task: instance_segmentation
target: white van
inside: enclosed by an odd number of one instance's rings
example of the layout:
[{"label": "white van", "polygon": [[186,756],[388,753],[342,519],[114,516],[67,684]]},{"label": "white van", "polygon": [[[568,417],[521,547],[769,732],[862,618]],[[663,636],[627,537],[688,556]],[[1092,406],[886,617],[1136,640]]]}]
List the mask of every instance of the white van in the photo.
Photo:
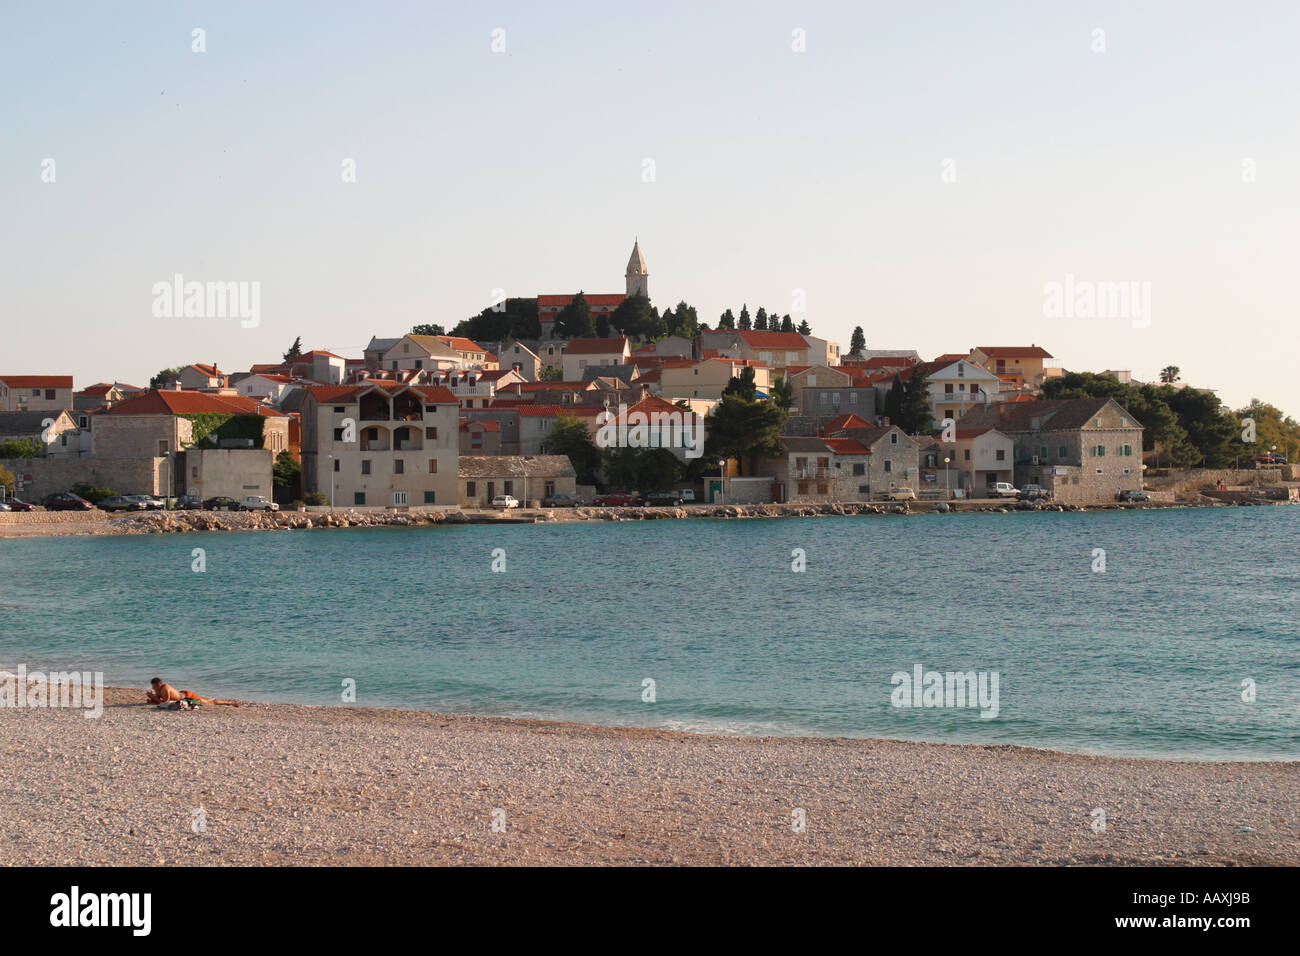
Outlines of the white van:
[{"label": "white van", "polygon": [[1004,482],[998,482],[988,487],[988,496],[994,498],[1010,497],[1013,498],[1017,497],[1019,492],[1012,484]]},{"label": "white van", "polygon": [[258,510],[279,511],[279,506],[264,496],[250,495],[244,497],[241,502],[241,510],[251,511]]}]

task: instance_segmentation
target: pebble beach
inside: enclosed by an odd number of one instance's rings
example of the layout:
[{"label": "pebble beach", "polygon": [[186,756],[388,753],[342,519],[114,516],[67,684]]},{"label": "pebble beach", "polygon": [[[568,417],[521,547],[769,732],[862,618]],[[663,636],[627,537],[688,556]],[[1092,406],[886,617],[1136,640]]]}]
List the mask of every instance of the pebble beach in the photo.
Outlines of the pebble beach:
[{"label": "pebble beach", "polygon": [[631,865],[1289,865],[1300,864],[1300,762],[1209,763],[1119,759],[1026,749],[835,738],[730,737],[394,710],[256,703],[183,712],[163,711],[143,703],[143,690],[107,688],[100,719],[67,709],[0,709],[0,860],[9,865]]}]

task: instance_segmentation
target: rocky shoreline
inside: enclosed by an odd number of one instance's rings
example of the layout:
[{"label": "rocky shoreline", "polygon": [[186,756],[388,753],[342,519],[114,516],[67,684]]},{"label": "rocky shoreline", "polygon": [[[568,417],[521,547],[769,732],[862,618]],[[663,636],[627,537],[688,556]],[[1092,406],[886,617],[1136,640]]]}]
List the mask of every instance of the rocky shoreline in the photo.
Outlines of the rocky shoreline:
[{"label": "rocky shoreline", "polygon": [[109,515],[101,512],[0,515],[0,536],[119,535],[221,531],[301,530],[325,528],[414,527],[447,524],[527,524],[575,521],[635,521],[677,519],[756,519],[855,516],[900,516],[933,513],[1005,513],[1029,511],[1081,512],[1104,510],[1148,510],[1157,508],[1226,507],[1284,504],[1278,501],[1227,502],[1208,500],[1191,502],[1109,503],[1085,506],[1037,502],[940,501],[880,502],[856,502],[813,504],[688,505],[672,507],[582,507],[570,509],[514,509],[507,511],[446,509],[376,510],[315,508],[303,511],[255,512],[180,511]]}]

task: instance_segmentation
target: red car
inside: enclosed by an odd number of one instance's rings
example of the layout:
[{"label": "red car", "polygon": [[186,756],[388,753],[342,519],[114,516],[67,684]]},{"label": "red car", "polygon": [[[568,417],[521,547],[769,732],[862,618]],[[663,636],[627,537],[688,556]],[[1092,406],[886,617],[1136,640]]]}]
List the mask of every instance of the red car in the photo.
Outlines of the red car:
[{"label": "red car", "polygon": [[15,512],[29,512],[33,511],[35,506],[27,502],[14,498],[4,498],[2,502]]},{"label": "red car", "polygon": [[92,503],[71,492],[50,494],[44,501],[44,506],[47,511],[80,510],[90,511],[96,509]]},{"label": "red car", "polygon": [[598,506],[625,507],[641,505],[641,498],[634,493],[612,492],[596,496],[594,504]]}]

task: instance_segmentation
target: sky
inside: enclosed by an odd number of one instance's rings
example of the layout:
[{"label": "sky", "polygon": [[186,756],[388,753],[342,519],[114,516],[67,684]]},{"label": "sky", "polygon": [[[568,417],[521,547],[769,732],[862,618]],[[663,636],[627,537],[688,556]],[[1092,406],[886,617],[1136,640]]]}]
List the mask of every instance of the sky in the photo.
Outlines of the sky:
[{"label": "sky", "polygon": [[[505,294],[620,292],[634,237],[640,241],[656,306],[688,300],[711,325],[725,308],[789,313],[847,349],[852,328],[862,325],[869,348],[913,348],[925,359],[982,345],[1042,345],[1068,370],[1126,369],[1150,381],[1167,365],[1237,408],[1257,396],[1300,418],[1297,266],[1300,154],[1300,3],[938,3],[146,3],[39,3],[0,7],[0,374],[74,374],[77,387],[112,379],[143,385],[161,367],[215,360],[225,372],[279,359],[293,341],[355,357],[372,335],[397,336],[422,322],[451,326]],[[156,284],[183,281],[257,283],[257,321],[228,315],[160,316]],[[1103,283],[1136,283],[1129,308],[1050,309],[1048,289],[1069,282],[1074,295]]]}]

